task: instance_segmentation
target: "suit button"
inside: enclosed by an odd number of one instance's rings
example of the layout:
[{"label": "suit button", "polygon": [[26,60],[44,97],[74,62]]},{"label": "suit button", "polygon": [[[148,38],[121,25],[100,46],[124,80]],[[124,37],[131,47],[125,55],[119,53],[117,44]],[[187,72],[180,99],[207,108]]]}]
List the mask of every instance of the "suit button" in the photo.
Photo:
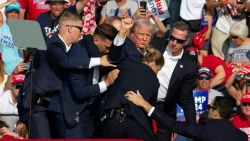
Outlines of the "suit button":
[{"label": "suit button", "polygon": [[79,112],[76,112],[77,117],[79,114]]}]

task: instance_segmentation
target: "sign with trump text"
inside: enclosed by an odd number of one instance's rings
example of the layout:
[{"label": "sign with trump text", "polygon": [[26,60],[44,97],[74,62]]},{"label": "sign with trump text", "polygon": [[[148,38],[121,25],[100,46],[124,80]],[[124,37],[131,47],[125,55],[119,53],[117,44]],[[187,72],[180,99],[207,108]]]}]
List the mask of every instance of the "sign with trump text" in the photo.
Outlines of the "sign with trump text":
[{"label": "sign with trump text", "polygon": [[[193,95],[195,104],[195,108],[196,112],[198,115],[201,114],[206,111],[208,103],[208,91],[206,90],[193,90]],[[177,104],[177,108],[176,106],[177,112],[176,110],[177,116],[177,120],[180,121],[185,121],[185,118],[184,113],[182,108]]]},{"label": "sign with trump text", "polygon": [[148,10],[149,10],[161,20],[163,20],[169,17],[170,16],[169,13],[167,5],[165,0],[147,0],[147,4]]}]

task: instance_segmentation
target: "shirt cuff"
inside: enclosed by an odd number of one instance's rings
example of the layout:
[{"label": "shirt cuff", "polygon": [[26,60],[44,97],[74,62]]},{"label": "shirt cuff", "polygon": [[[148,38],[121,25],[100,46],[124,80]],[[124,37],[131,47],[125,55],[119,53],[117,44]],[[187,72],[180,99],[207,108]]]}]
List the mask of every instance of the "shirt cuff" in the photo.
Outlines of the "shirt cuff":
[{"label": "shirt cuff", "polygon": [[114,45],[116,46],[120,46],[124,44],[126,37],[124,38],[119,37],[119,35],[117,34],[113,42]]},{"label": "shirt cuff", "polygon": [[91,68],[97,66],[101,65],[100,64],[100,58],[98,57],[94,57],[96,58],[92,58],[90,59],[89,68]]},{"label": "shirt cuff", "polygon": [[100,93],[102,93],[106,91],[107,89],[107,87],[104,81],[98,83],[100,89]]},{"label": "shirt cuff", "polygon": [[148,113],[149,118],[150,117],[154,111],[155,109],[155,107],[152,107]]}]

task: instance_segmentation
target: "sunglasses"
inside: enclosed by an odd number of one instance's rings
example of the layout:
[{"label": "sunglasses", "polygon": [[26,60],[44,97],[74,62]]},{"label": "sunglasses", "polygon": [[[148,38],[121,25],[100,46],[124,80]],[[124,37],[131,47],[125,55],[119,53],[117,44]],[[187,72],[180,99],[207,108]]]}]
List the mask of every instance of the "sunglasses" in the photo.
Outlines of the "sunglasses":
[{"label": "sunglasses", "polygon": [[207,80],[210,80],[212,78],[208,76],[199,76],[198,79],[201,80],[205,80],[203,79]]},{"label": "sunglasses", "polygon": [[240,37],[237,36],[231,36],[232,39],[236,39]]},{"label": "sunglasses", "polygon": [[19,89],[23,86],[20,84],[18,84],[14,86],[16,88],[14,89]]},{"label": "sunglasses", "polygon": [[184,44],[186,40],[179,39],[175,37],[172,35],[170,35],[170,39],[171,41],[175,41],[179,44]]},{"label": "sunglasses", "polygon": [[250,103],[242,103],[243,106],[249,106],[250,108]]},{"label": "sunglasses", "polygon": [[74,27],[79,29],[80,31],[81,32],[83,28],[84,27],[73,25],[65,25],[69,27]]}]

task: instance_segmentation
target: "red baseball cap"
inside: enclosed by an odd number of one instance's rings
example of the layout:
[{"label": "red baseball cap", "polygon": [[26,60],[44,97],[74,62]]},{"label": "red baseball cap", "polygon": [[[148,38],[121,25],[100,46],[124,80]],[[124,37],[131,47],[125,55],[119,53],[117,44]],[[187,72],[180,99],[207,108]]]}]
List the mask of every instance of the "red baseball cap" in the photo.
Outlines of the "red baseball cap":
[{"label": "red baseball cap", "polygon": [[248,93],[243,94],[241,98],[241,103],[248,102],[250,102],[250,92],[246,92]]},{"label": "red baseball cap", "polygon": [[12,78],[11,82],[12,84],[23,83],[25,79],[25,75],[23,74],[14,74],[13,76],[12,74]]},{"label": "red baseball cap", "polygon": [[201,48],[202,50],[205,41],[205,37],[203,36],[204,34],[207,30],[207,28],[205,28],[200,31],[194,34],[192,41],[193,42],[193,46],[200,50]]}]

